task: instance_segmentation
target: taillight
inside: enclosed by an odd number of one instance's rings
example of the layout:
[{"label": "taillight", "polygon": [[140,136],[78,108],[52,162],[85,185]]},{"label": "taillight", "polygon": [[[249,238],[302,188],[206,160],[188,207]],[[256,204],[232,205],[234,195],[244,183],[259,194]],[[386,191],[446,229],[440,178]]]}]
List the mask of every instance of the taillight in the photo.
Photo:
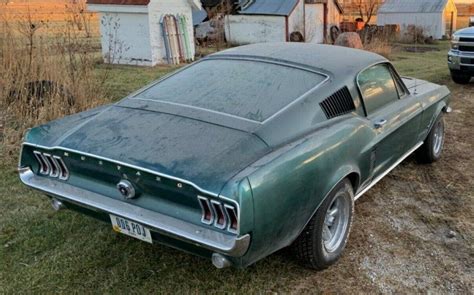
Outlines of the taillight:
[{"label": "taillight", "polygon": [[69,172],[67,167],[61,157],[52,155],[47,153],[42,153],[38,151],[33,151],[34,155],[38,162],[39,168],[38,173],[42,175],[47,175],[53,178],[58,178],[62,180],[67,180],[69,176]]},{"label": "taillight", "polygon": [[229,222],[228,229],[229,231],[233,231],[234,232],[238,230],[238,216],[235,207],[227,205],[225,205],[225,211]]},{"label": "taillight", "polygon": [[211,201],[213,210],[216,218],[215,219],[214,225],[217,227],[222,229],[226,227],[226,217],[223,209],[223,205],[219,202],[215,201]]},{"label": "taillight", "polygon": [[238,217],[238,210],[236,206],[231,205],[220,202],[215,200],[211,200],[207,198],[202,196],[198,196],[198,200],[202,211],[202,215],[201,222],[208,225],[212,225],[220,229],[225,229],[230,232],[237,233],[239,224]]},{"label": "taillight", "polygon": [[198,196],[198,198],[202,211],[202,217],[201,221],[206,224],[212,224],[214,220],[213,216],[214,216],[211,208],[209,200],[206,198]]},{"label": "taillight", "polygon": [[34,155],[38,162],[39,166],[39,173],[43,175],[49,175],[50,172],[50,168],[49,164],[43,154],[37,151],[33,151]]}]

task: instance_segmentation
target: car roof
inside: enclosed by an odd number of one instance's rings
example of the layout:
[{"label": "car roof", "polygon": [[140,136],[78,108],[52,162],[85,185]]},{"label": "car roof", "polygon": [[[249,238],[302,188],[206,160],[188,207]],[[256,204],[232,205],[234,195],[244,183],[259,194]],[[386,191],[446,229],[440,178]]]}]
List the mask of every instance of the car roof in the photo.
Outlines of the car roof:
[{"label": "car roof", "polygon": [[339,46],[308,43],[285,43],[264,43],[248,45],[233,48],[216,53],[210,56],[210,58],[216,57],[223,58],[248,58],[277,61],[284,63],[295,64],[304,67],[310,68],[331,74],[336,77],[340,75],[344,77],[357,75],[360,71],[373,64],[383,62],[387,62],[388,60],[377,54],[367,51]]}]

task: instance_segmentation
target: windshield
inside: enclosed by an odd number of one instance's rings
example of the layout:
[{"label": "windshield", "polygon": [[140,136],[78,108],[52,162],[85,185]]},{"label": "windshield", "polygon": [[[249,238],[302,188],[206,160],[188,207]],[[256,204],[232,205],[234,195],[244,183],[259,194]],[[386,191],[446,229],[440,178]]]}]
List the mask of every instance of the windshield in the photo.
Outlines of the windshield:
[{"label": "windshield", "polygon": [[324,81],[325,76],[309,71],[292,67],[263,62],[240,60],[214,60],[210,59],[199,62],[188,68],[166,79],[138,94],[134,97],[190,106],[219,112],[260,122],[265,120],[305,93]]}]

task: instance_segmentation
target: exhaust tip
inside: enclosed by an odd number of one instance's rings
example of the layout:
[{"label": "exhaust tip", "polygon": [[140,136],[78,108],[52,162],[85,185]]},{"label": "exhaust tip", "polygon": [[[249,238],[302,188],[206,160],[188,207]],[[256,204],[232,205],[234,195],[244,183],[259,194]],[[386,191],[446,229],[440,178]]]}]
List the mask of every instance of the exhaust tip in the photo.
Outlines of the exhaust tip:
[{"label": "exhaust tip", "polygon": [[54,210],[57,211],[64,209],[65,209],[65,206],[62,201],[61,201],[57,199],[53,198],[51,201],[51,204]]},{"label": "exhaust tip", "polygon": [[232,264],[227,258],[222,255],[217,253],[213,253],[212,256],[212,263],[215,267],[219,269],[223,269],[231,266]]}]

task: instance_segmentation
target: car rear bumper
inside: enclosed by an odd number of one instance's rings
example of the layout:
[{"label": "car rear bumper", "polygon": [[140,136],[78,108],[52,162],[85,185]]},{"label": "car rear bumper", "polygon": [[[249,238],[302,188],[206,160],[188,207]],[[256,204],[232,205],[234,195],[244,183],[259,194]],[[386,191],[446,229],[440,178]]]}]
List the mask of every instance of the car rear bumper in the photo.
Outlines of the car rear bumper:
[{"label": "car rear bumper", "polygon": [[42,192],[48,195],[85,208],[102,213],[113,214],[133,221],[143,225],[158,233],[205,249],[232,257],[241,257],[247,252],[250,242],[250,235],[236,236],[219,232],[187,222],[156,212],[135,206],[128,203],[106,197],[90,191],[70,185],[66,183],[36,175],[29,167],[19,169],[19,175],[22,182],[26,185]]}]

